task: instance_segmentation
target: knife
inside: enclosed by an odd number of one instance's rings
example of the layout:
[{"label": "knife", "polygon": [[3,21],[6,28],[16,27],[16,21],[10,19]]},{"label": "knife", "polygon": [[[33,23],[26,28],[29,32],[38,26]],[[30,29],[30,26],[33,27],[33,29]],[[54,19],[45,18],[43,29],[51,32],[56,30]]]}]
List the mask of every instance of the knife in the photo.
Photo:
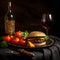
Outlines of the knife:
[{"label": "knife", "polygon": [[28,51],[24,49],[18,49],[19,52],[20,50],[20,52],[25,54],[29,56],[33,56],[32,57],[36,55],[32,52]]}]

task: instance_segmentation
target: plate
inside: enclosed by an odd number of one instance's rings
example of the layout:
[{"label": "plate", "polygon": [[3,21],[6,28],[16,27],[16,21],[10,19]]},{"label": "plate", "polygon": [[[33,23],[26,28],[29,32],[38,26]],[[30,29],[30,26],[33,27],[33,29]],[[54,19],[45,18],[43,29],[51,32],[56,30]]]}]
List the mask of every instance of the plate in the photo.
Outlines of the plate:
[{"label": "plate", "polygon": [[55,41],[54,40],[50,38],[51,39],[47,40],[46,45],[35,47],[31,47],[18,45],[15,45],[11,43],[8,43],[9,46],[17,48],[28,49],[33,49],[40,48],[44,48],[49,47],[53,45]]}]

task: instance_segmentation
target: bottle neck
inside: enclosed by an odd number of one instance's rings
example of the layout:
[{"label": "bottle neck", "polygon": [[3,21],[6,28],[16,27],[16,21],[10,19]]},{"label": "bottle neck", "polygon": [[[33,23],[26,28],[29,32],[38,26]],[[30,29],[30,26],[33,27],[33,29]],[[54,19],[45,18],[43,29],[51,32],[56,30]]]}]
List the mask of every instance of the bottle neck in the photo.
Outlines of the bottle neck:
[{"label": "bottle neck", "polygon": [[11,6],[8,6],[8,10],[11,14]]},{"label": "bottle neck", "polygon": [[7,15],[11,18],[13,18],[13,14],[11,8],[11,6],[8,6],[8,11],[9,15]]},{"label": "bottle neck", "polygon": [[8,2],[8,11],[11,12],[11,2]]}]

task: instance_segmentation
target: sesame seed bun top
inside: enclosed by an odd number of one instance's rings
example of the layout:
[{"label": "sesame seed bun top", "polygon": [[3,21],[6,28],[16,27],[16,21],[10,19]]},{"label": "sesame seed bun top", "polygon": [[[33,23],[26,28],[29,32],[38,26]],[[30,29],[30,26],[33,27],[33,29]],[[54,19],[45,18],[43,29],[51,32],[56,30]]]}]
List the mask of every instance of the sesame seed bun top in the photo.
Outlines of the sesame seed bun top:
[{"label": "sesame seed bun top", "polygon": [[46,36],[46,34],[44,32],[40,31],[32,31],[29,35],[29,37],[33,37],[42,36]]}]

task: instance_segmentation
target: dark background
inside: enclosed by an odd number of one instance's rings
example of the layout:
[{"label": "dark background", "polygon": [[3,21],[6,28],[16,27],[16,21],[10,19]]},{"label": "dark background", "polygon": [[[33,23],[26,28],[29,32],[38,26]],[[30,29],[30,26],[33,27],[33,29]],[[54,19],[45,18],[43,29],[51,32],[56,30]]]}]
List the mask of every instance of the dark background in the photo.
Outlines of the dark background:
[{"label": "dark background", "polygon": [[[59,15],[59,11],[60,13],[59,8],[59,1],[57,0],[20,0],[22,1],[18,0],[11,0],[12,2],[12,9],[14,16],[15,14],[16,27],[16,31],[21,30],[32,30],[30,31],[35,30],[40,30],[38,26],[40,23],[41,15],[44,13],[52,13],[54,17],[54,25],[51,27],[54,28],[49,31],[50,33],[51,34],[55,36],[60,37],[60,28]],[[9,0],[0,0],[0,35],[4,35],[4,17],[7,11],[7,4]]]}]

